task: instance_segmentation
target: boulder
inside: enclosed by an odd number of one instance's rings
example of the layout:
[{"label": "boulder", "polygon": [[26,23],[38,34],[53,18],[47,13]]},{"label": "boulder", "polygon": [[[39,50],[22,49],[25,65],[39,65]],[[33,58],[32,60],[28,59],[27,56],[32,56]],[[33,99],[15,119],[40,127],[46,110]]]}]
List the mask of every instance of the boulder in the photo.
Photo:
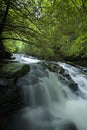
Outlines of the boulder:
[{"label": "boulder", "polygon": [[0,114],[2,114],[6,112],[9,112],[18,108],[22,106],[23,106],[23,102],[22,97],[21,97],[19,88],[17,86],[17,82],[19,78],[23,76],[28,72],[29,72],[30,68],[30,66],[25,64],[22,64],[14,62],[6,62],[5,60],[5,63],[3,62],[0,63]]},{"label": "boulder", "polygon": [[58,78],[60,81],[62,83],[68,86],[73,92],[77,92],[78,90],[78,84],[75,83],[67,71],[66,70],[65,71],[63,67],[55,63],[48,62],[44,62],[44,65],[51,71],[56,73],[58,77]]},{"label": "boulder", "polygon": [[54,63],[46,62],[45,61],[45,65],[50,71],[55,72],[62,74],[66,71],[63,69],[64,68],[59,65]]}]

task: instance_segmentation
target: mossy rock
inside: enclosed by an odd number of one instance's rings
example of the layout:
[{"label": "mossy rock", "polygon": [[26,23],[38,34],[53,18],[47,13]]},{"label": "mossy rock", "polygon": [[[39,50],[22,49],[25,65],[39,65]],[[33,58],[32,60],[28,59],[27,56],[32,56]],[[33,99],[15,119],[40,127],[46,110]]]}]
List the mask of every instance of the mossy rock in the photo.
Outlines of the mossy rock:
[{"label": "mossy rock", "polygon": [[12,111],[13,110],[17,109],[22,106],[23,106],[23,103],[22,98],[20,94],[20,91],[17,85],[17,81],[20,77],[24,76],[28,71],[29,73],[30,67],[29,65],[12,62],[4,64],[4,62],[3,62],[1,63],[0,64],[0,114],[1,114]]},{"label": "mossy rock", "polygon": [[27,73],[30,69],[30,66],[29,65],[20,63],[12,62],[8,63],[10,62],[5,63],[7,62],[3,63],[5,62],[1,62],[0,65],[0,77],[3,78],[9,78],[7,79],[12,78],[18,75],[22,76]]}]

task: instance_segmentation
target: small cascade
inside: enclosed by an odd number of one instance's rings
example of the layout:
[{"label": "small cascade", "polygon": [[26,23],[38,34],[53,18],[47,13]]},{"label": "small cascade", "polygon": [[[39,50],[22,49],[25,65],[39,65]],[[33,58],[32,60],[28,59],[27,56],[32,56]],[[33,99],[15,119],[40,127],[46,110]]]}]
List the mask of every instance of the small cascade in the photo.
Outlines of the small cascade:
[{"label": "small cascade", "polygon": [[80,69],[65,63],[59,63],[61,67],[62,66],[67,72],[68,70],[68,72],[71,77],[75,82],[76,83],[78,84],[79,89],[81,93],[80,93],[82,97],[87,99],[87,73],[85,72],[83,72],[84,70],[83,71]]},{"label": "small cascade", "polygon": [[45,68],[43,72],[43,67],[40,65],[33,64],[35,65],[31,65],[31,72],[30,72],[22,78],[20,79],[18,84],[21,88],[21,95],[23,96],[25,104],[31,106],[41,106],[39,105],[44,106],[49,105],[55,102],[57,103],[58,102],[62,103],[64,101],[65,97],[64,93],[62,89],[62,85],[58,80],[57,76],[53,73],[46,69]]},{"label": "small cascade", "polygon": [[21,63],[29,64],[33,63],[37,63],[41,61],[31,56],[28,56],[24,54],[13,54],[12,58],[13,57],[14,58],[15,56],[15,60]]}]

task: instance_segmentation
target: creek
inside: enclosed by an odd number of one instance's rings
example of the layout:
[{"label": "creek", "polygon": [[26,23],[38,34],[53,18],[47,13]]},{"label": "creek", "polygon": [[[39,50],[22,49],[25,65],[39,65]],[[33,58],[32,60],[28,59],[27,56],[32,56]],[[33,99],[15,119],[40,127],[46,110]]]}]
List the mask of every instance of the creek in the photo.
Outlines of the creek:
[{"label": "creek", "polygon": [[64,68],[67,74],[68,73],[71,78],[78,86],[78,90],[76,93],[71,90],[67,85],[67,84],[62,83],[58,76],[58,73],[52,72],[49,70],[43,65],[43,61],[38,60],[32,57],[25,56],[23,55],[19,55],[15,54],[16,61],[30,65],[30,71],[25,75],[18,80],[18,85],[20,88],[20,93],[23,99],[25,104],[24,107],[16,111],[12,114],[10,115],[6,130],[87,130],[87,69],[86,67],[78,66],[72,66],[72,65],[60,62],[56,62],[56,64],[57,64]]}]

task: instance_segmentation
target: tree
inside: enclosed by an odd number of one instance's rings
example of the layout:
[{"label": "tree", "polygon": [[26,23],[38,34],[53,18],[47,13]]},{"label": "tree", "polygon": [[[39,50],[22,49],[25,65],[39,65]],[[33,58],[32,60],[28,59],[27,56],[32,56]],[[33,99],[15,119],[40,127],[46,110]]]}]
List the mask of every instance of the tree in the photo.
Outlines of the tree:
[{"label": "tree", "polygon": [[[10,0],[4,0],[4,2],[2,1],[1,7],[1,11],[3,15],[1,16],[0,27],[0,50],[4,51],[5,47],[4,49],[3,40],[2,42],[3,38],[3,35],[2,34],[5,26],[5,22],[6,23],[9,10],[10,4]],[[4,11],[3,8],[3,4],[5,4],[4,7]],[[0,0],[0,2],[1,2],[1,1]]]},{"label": "tree", "polygon": [[[1,5],[1,11],[2,13],[0,23],[0,37],[1,41],[0,48],[4,49],[3,45],[3,41],[5,43],[6,47],[10,48],[8,43],[11,42],[9,43],[15,44],[17,40],[18,45],[20,41],[22,44],[23,42],[23,47],[26,42],[28,47],[27,52],[30,54],[35,54],[39,56],[43,56],[44,54],[48,55],[48,57],[52,56],[53,57],[60,55],[67,57],[70,55],[72,57],[73,53],[71,55],[70,50],[72,50],[72,45],[74,46],[73,44],[77,45],[76,42],[79,37],[87,33],[86,29],[87,27],[86,13],[87,9],[87,4],[86,0],[36,0],[4,0]],[[13,45],[12,47],[18,47]]]}]

